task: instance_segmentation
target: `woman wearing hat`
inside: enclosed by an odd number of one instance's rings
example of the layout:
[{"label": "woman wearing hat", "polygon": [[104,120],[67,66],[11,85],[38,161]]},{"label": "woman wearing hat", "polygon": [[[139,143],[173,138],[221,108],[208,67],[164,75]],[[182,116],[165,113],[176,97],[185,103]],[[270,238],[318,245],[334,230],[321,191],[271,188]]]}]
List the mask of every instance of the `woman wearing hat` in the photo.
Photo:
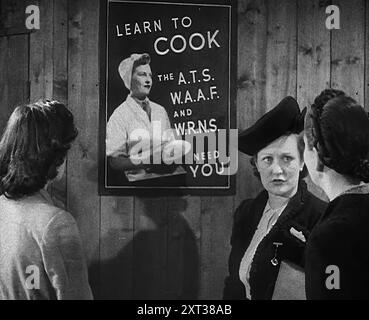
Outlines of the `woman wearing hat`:
[{"label": "woman wearing hat", "polygon": [[321,220],[311,234],[306,249],[306,293],[308,299],[369,299],[369,238],[368,234],[369,224],[369,186],[365,183],[369,182],[369,121],[368,114],[355,100],[338,90],[328,89],[317,96],[306,117],[304,138],[306,145],[304,157],[313,182],[324,190],[329,199],[329,205]]},{"label": "woman wearing hat", "polygon": [[291,97],[286,97],[279,104],[260,119],[251,127],[240,134],[239,139],[239,150],[251,156],[251,162],[257,175],[265,189],[254,199],[248,199],[243,201],[235,212],[231,243],[232,247],[229,259],[229,274],[225,281],[224,299],[272,299],[281,262],[285,261],[299,270],[304,267],[304,249],[306,240],[311,230],[324,210],[325,203],[308,192],[305,182],[302,180],[304,167],[303,156],[304,147],[302,138],[299,134],[303,128],[303,118],[296,100]]},{"label": "woman wearing hat", "polygon": [[[139,164],[132,162],[130,157],[132,148],[138,141],[134,133],[141,134],[137,129],[146,130],[150,139],[150,144],[153,144],[154,138],[159,144],[174,140],[168,115],[164,107],[148,99],[152,85],[152,73],[150,65],[151,60],[148,54],[144,53],[142,54],[133,54],[121,62],[118,69],[120,75],[126,87],[130,92],[125,101],[115,109],[107,124],[106,135],[106,154],[109,158],[109,163],[114,169],[123,170],[130,181],[145,179],[148,175],[146,169],[154,169],[155,167],[143,163]],[[154,131],[154,123],[160,124],[160,128],[156,126]],[[153,137],[153,132],[158,132],[157,136]]]}]

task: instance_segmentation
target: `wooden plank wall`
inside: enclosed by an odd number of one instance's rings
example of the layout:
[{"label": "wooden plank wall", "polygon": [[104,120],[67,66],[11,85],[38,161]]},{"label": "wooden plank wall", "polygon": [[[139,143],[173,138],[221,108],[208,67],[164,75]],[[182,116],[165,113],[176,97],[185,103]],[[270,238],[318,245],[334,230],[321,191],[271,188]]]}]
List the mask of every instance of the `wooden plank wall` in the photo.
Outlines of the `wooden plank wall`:
[{"label": "wooden plank wall", "polygon": [[[151,198],[143,197],[100,197],[97,192],[99,80],[98,76],[99,56],[99,0],[41,0],[32,2],[41,8],[41,30],[33,32],[24,31],[20,23],[21,9],[31,2],[21,0],[16,1],[0,0],[3,23],[0,32],[0,129],[3,129],[11,111],[18,104],[44,97],[53,97],[67,103],[75,115],[80,134],[68,157],[65,177],[51,188],[52,195],[76,217],[83,239],[90,268],[90,280],[96,297],[103,299],[183,299],[187,298],[220,299],[227,270],[232,213],[243,199],[255,196],[261,189],[259,181],[253,176],[248,157],[240,154],[237,178],[237,194],[233,197],[198,197],[192,196]],[[369,99],[369,66],[368,62],[369,2],[364,0],[284,0],[238,0],[238,63],[237,86],[238,128],[245,129],[287,94],[297,98],[302,108],[310,104],[320,91],[330,86],[343,89],[363,103]],[[328,31],[325,26],[325,7],[333,2],[341,8],[341,30]],[[318,195],[323,195],[309,183],[309,188]]]}]

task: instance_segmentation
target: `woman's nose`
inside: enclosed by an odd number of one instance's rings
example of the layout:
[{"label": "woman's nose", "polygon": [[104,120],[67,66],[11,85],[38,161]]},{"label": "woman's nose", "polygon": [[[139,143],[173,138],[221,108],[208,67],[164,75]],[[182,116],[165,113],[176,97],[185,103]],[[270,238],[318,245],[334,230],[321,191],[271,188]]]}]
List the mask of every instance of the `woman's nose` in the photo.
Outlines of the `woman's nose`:
[{"label": "woman's nose", "polygon": [[283,171],[282,167],[279,163],[278,161],[274,161],[274,163],[272,165],[272,173],[274,174],[278,174],[283,173]]}]

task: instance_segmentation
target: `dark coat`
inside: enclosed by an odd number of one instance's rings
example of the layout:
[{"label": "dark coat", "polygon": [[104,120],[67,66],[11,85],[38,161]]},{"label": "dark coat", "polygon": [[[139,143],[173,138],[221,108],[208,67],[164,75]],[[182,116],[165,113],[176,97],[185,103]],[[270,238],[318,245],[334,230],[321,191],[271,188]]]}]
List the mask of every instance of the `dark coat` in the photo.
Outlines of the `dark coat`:
[{"label": "dark coat", "polygon": [[[326,207],[326,203],[312,195],[307,189],[305,182],[301,182],[297,192],[290,200],[287,206],[280,216],[275,224],[267,235],[260,243],[255,253],[250,271],[250,286],[252,299],[271,299],[279,269],[279,264],[281,260],[287,260],[296,264],[302,267],[304,266],[304,253],[305,243],[293,236],[289,231],[291,227],[303,232],[306,239],[309,235],[311,230],[321,216]],[[246,295],[245,288],[239,277],[239,270],[241,261],[252,239],[261,218],[268,199],[268,195],[266,191],[262,191],[255,199],[246,200],[241,203],[234,215],[234,220],[231,241],[231,252],[229,258],[229,274],[225,281],[225,286],[223,294],[223,299],[246,299]],[[275,256],[276,248],[273,242],[279,242],[284,244],[277,249],[277,258],[279,262],[277,266],[272,265],[271,260]]]},{"label": "dark coat", "polygon": [[[307,299],[369,299],[369,194],[346,194],[338,197],[331,202],[328,207],[326,212],[312,233],[306,247],[306,289]],[[339,275],[338,282],[334,279],[333,275],[338,273],[326,269],[329,266],[337,266],[339,270]],[[326,282],[329,284],[339,284],[339,289],[327,289]]]}]

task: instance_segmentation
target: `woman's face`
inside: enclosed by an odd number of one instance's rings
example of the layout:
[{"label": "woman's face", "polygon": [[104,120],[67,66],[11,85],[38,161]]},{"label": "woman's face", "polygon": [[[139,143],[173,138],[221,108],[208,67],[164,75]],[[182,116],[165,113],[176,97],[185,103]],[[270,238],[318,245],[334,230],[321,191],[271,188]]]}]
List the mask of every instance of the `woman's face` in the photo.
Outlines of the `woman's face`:
[{"label": "woman's face", "polygon": [[315,184],[319,184],[319,175],[317,170],[318,162],[318,157],[316,149],[310,150],[308,146],[308,143],[306,135],[304,134],[305,149],[304,150],[304,160],[309,173],[311,179]]},{"label": "woman's face", "polygon": [[280,137],[258,152],[257,157],[256,166],[261,178],[261,181],[265,189],[271,194],[278,196],[286,197],[290,198],[296,193],[298,185],[300,171],[303,169],[304,162],[300,157],[297,144],[297,140],[298,136],[295,134],[290,134],[292,135]]},{"label": "woman's face", "polygon": [[152,73],[151,68],[149,64],[145,64],[147,65],[140,65],[136,67],[132,75],[131,82],[131,92],[132,96],[140,100],[144,100],[149,94],[152,86]]}]

